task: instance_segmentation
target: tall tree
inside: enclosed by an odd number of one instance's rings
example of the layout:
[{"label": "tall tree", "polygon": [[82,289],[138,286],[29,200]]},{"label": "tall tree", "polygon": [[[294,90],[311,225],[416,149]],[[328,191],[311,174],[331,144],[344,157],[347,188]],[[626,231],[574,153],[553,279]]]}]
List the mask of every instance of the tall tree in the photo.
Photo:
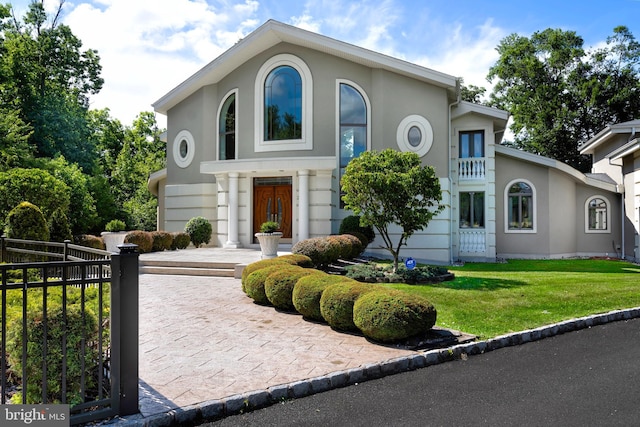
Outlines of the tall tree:
[{"label": "tall tree", "polygon": [[20,112],[22,120],[33,128],[30,140],[39,157],[53,157],[57,154],[63,154],[69,161],[77,163],[85,169],[91,168],[95,159],[95,150],[90,144],[86,122],[90,95],[98,93],[103,85],[98,53],[94,50],[82,50],[82,43],[71,31],[69,27],[60,23],[64,0],[60,0],[55,12],[51,17],[46,14],[43,0],[33,0],[21,21],[15,15],[2,19],[2,27],[4,35],[2,56],[0,66],[6,79],[2,84],[2,96],[4,100],[12,100]]},{"label": "tall tree", "polygon": [[640,47],[626,27],[616,27],[605,48],[592,53],[585,51],[582,38],[572,31],[549,29],[534,33],[530,38],[513,34],[503,39],[497,48],[500,58],[489,71],[488,79],[496,82],[491,97],[491,104],[510,112],[513,120],[511,127],[515,138],[510,144],[518,148],[562,161],[584,172],[591,168],[591,158],[579,155],[579,146],[609,124],[632,119],[640,113],[638,62],[640,58]]}]

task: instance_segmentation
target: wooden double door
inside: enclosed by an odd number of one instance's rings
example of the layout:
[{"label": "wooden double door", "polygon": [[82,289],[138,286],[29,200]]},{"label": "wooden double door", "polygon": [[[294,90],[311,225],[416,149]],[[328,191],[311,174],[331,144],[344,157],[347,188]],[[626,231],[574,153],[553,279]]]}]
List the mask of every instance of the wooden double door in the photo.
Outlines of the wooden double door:
[{"label": "wooden double door", "polygon": [[292,184],[271,184],[259,182],[254,182],[254,205],[253,226],[254,232],[259,232],[261,224],[266,221],[272,221],[277,222],[280,226],[279,231],[283,233],[283,238],[292,238]]}]

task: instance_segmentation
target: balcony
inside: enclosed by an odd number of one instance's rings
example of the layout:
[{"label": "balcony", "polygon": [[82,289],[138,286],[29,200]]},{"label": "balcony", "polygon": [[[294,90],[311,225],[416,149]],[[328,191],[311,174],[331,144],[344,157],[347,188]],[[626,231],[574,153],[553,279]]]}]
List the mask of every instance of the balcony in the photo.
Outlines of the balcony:
[{"label": "balcony", "polygon": [[460,247],[459,251],[462,253],[484,253],[486,250],[486,234],[484,229],[475,229],[472,228],[468,229],[459,229],[459,243]]},{"label": "balcony", "polygon": [[458,169],[459,181],[485,180],[486,164],[486,159],[483,157],[472,157],[470,158],[462,158],[458,159]]}]

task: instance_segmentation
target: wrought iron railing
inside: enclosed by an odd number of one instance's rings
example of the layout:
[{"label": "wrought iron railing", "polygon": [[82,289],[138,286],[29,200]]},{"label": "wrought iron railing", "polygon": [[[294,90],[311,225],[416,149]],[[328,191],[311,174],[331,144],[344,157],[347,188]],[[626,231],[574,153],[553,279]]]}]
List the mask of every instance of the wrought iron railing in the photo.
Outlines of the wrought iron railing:
[{"label": "wrought iron railing", "polygon": [[129,415],[138,412],[138,254],[136,245],[122,245],[119,255],[75,245],[1,238],[0,242],[2,255],[0,292],[2,300],[0,356],[0,371],[1,403],[65,403],[70,405],[71,424],[80,424],[115,416]]}]

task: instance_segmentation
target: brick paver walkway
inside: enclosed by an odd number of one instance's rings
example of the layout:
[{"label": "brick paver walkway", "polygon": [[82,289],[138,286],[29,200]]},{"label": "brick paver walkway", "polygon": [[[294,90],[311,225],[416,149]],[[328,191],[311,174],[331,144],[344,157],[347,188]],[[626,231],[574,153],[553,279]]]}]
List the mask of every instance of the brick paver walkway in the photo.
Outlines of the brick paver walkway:
[{"label": "brick paver walkway", "polygon": [[272,386],[315,377],[372,363],[412,354],[411,351],[383,346],[371,343],[361,336],[336,332],[327,325],[304,320],[300,315],[280,312],[271,307],[257,305],[242,292],[240,280],[228,278],[175,276],[163,276],[144,274],[140,276],[140,357],[141,411],[144,416],[249,391],[262,390]]}]

